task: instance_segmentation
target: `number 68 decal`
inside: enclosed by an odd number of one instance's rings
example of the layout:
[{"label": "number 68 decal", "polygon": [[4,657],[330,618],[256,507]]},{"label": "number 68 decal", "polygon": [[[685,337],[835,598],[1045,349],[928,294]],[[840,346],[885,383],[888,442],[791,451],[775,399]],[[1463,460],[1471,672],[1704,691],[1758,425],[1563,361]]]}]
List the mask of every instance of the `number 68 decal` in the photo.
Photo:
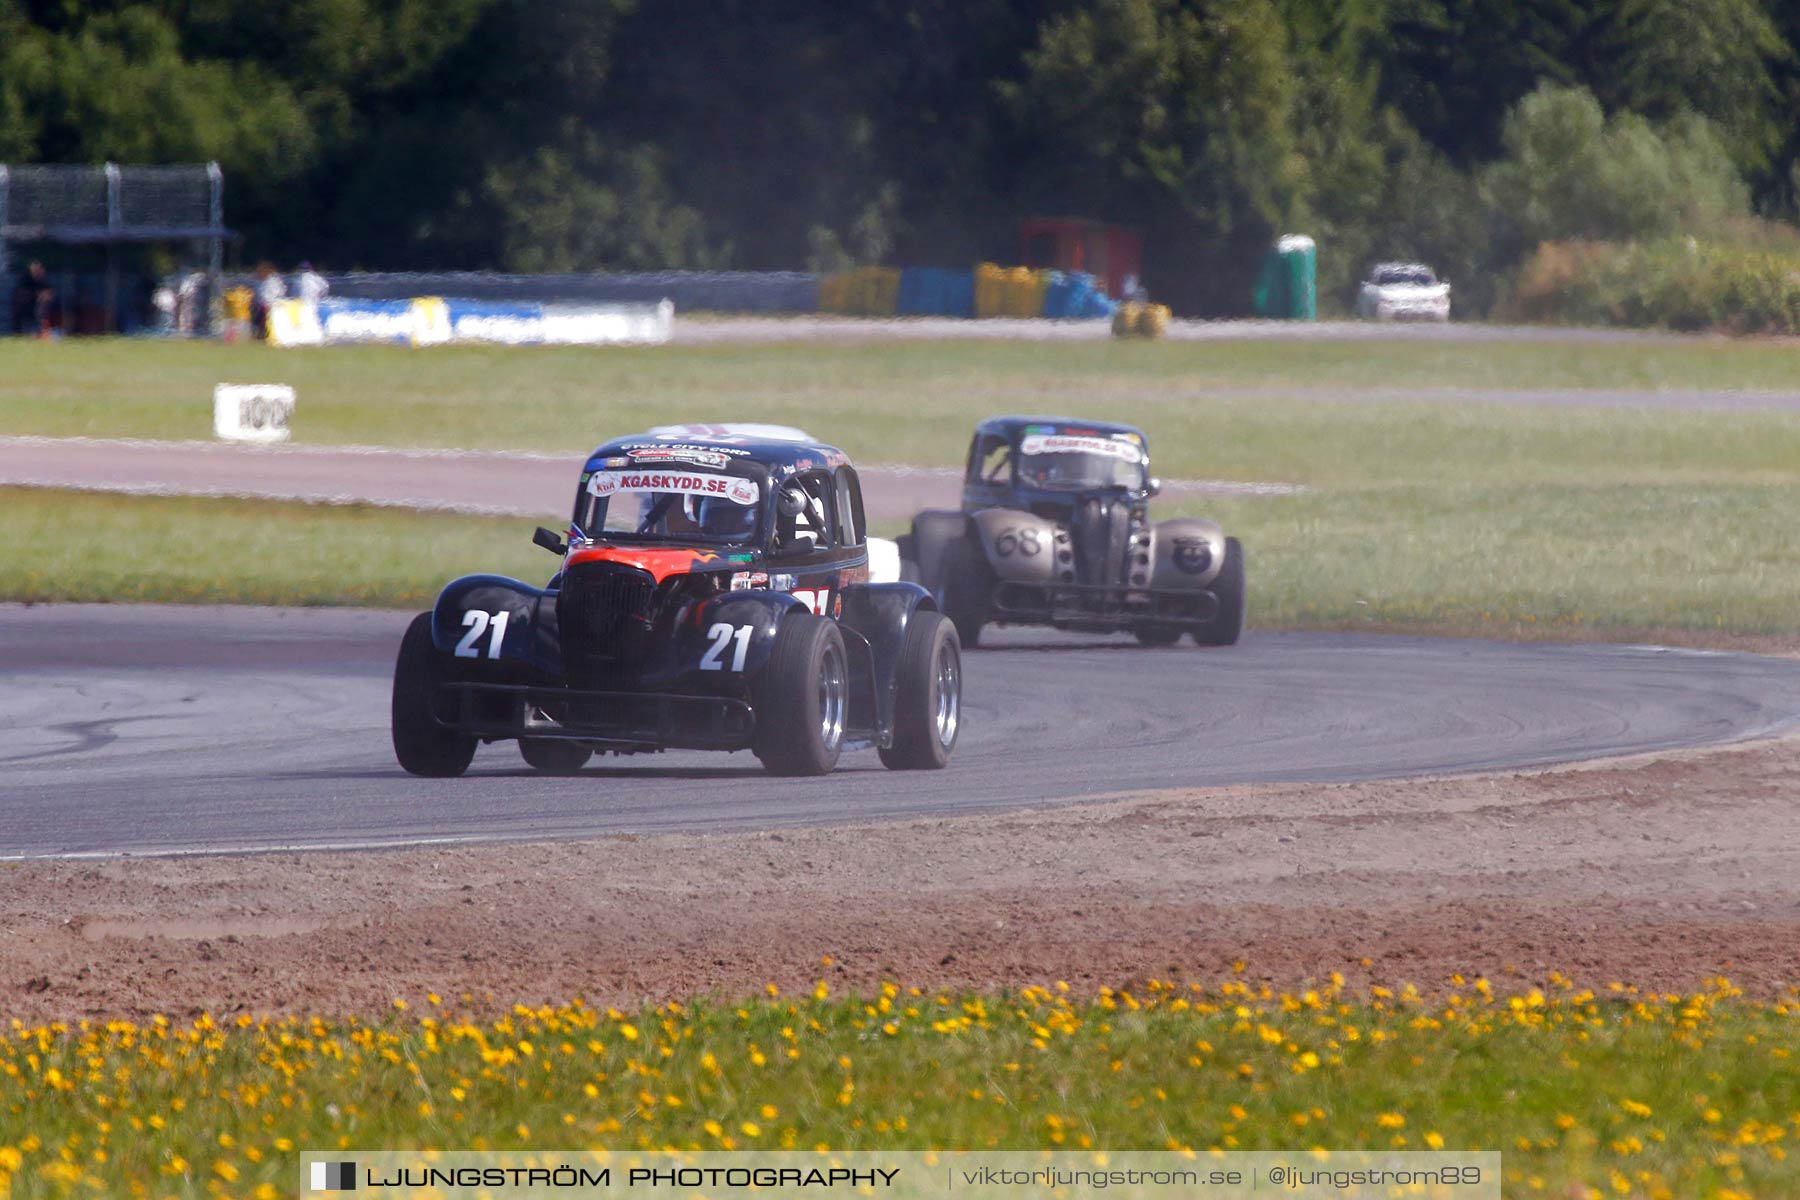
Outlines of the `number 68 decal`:
[{"label": "number 68 decal", "polygon": [[481,610],[469,610],[464,612],[462,624],[467,630],[454,649],[455,657],[478,658],[483,656],[475,644],[485,631],[491,630],[486,652],[486,658],[499,659],[503,640],[511,614],[507,611],[491,613]]},{"label": "number 68 decal", "polygon": [[[724,621],[711,626],[707,633],[711,643],[699,662],[699,669],[706,671],[721,671],[728,670],[741,673],[744,669],[748,650],[754,627],[750,625],[735,626]],[[736,643],[729,668],[723,663],[721,656],[732,642]]]}]

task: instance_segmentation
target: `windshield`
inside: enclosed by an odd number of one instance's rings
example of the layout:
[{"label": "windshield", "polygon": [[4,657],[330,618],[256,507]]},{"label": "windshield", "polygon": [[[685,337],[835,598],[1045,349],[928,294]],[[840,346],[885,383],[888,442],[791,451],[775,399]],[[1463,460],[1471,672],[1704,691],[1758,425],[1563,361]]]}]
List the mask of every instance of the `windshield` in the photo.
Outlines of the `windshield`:
[{"label": "windshield", "polygon": [[575,522],[580,532],[590,538],[632,542],[722,546],[749,546],[759,543],[763,488],[758,481],[744,477],[700,472],[634,469],[599,471],[588,477],[578,501]]},{"label": "windshield", "polygon": [[1022,486],[1062,490],[1081,490],[1110,487],[1122,487],[1138,490],[1144,487],[1144,457],[1141,447],[1133,442],[1117,438],[1084,435],[1031,433],[1024,436],[1019,445],[1018,480]]},{"label": "windshield", "polygon": [[1376,274],[1376,283],[1383,285],[1405,285],[1428,286],[1436,282],[1433,273],[1428,269],[1417,267],[1409,268],[1392,268],[1380,270]]}]

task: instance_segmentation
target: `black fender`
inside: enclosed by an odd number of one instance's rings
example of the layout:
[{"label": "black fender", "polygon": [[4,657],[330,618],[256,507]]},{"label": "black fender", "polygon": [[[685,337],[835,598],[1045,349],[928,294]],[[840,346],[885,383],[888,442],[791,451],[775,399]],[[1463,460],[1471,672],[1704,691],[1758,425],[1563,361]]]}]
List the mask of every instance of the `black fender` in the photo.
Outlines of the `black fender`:
[{"label": "black fender", "polygon": [[[675,654],[676,674],[706,680],[748,682],[756,677],[768,661],[782,620],[793,610],[811,611],[800,599],[786,592],[754,590],[723,593],[702,603],[691,621],[684,620],[677,634],[680,640]],[[738,657],[740,640],[743,644],[742,658]]]},{"label": "black fender", "polygon": [[432,641],[442,654],[473,666],[500,663],[523,666],[542,673],[561,676],[562,670],[554,591],[540,589],[514,579],[493,575],[473,575],[455,579],[441,591],[432,610]]},{"label": "black fender", "polygon": [[938,603],[925,587],[911,582],[855,583],[841,589],[842,607],[838,623],[848,633],[858,634],[870,648],[870,683],[874,701],[873,726],[878,744],[884,747],[891,745],[894,710],[899,681],[897,670],[899,658],[912,617],[921,610],[938,611]]},{"label": "black fender", "polygon": [[915,564],[918,581],[931,591],[941,594],[944,584],[944,560],[950,544],[969,533],[970,520],[967,514],[952,510],[924,510],[915,516],[912,523],[910,555],[903,549],[903,556]]}]

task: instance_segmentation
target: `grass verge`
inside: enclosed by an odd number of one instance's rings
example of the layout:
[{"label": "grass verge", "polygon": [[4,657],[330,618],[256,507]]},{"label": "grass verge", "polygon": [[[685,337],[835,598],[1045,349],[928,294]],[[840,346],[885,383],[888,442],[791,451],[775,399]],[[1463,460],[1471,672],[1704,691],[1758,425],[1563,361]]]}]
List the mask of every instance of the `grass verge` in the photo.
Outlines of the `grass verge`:
[{"label": "grass verge", "polygon": [[0,487],[0,600],[427,607],[447,580],[466,573],[494,572],[542,582],[554,570],[555,559],[529,542],[533,524],[527,520],[470,518],[366,506],[335,506],[175,497],[148,497]]},{"label": "grass verge", "polygon": [[1382,991],[1354,998],[1332,987],[1290,996],[1234,982],[1212,989],[1151,983],[1138,995],[1103,990],[1094,1001],[1073,1001],[1057,986],[1009,994],[930,994],[889,985],[871,999],[772,996],[740,1005],[701,1002],[630,1012],[518,1007],[501,1020],[460,1017],[430,997],[383,1025],[301,1018],[15,1027],[0,1044],[0,1194],[288,1195],[298,1149],[365,1148],[996,1149],[1500,1149],[1508,1195],[1733,1197],[1790,1195],[1800,1188],[1800,1087],[1800,1004],[1746,1002],[1722,981],[1698,995],[1641,995],[1617,984],[1597,995],[1553,977],[1549,992],[1497,999],[1482,980],[1430,998]]},{"label": "grass verge", "polygon": [[[1800,633],[1800,612],[1792,603],[1792,580],[1800,575],[1800,530],[1787,515],[1800,509],[1800,483],[1796,485],[1382,488],[1214,502],[1197,509],[1221,518],[1249,547],[1252,625],[1267,628],[1359,628],[1538,638],[1627,638],[1642,629],[1689,640]],[[413,608],[426,606],[445,582],[461,573],[490,572],[541,582],[555,566],[551,557],[529,543],[530,521],[418,513],[393,509],[0,488],[0,564],[0,600],[362,605]]]},{"label": "grass verge", "polygon": [[1149,431],[1158,470],[1169,477],[1228,478],[1343,486],[1444,481],[1510,483],[1547,479],[1585,483],[1649,476],[1690,479],[1740,471],[1800,480],[1800,414],[1744,411],[1598,410],[1482,401],[1406,399],[1409,389],[1473,389],[1501,400],[1516,389],[1794,388],[1794,348],[1763,344],[1651,345],[1383,342],[801,344],[637,349],[442,347],[416,353],[390,347],[346,347],[287,353],[260,346],[122,341],[0,342],[0,434],[198,439],[211,437],[211,388],[220,381],[281,381],[299,391],[294,437],[306,442],[586,452],[605,437],[664,422],[758,420],[797,424],[840,444],[861,462],[960,463],[973,421],[996,411],[1047,411],[1132,421]]},{"label": "grass verge", "polygon": [[[1150,431],[1161,474],[1306,483],[1305,495],[1158,506],[1218,517],[1249,546],[1253,626],[1387,629],[1536,637],[1627,637],[1645,629],[1698,640],[1800,633],[1790,580],[1800,576],[1800,544],[1788,514],[1800,499],[1800,412],[1567,407],[1504,402],[1515,388],[1791,388],[1794,348],[1772,343],[1629,344],[1362,342],[804,344],[640,349],[445,347],[423,352],[360,346],[285,353],[258,346],[109,341],[54,344],[0,341],[0,433],[205,437],[213,381],[278,377],[299,387],[301,440],[586,451],[601,435],[666,420],[756,419],[798,423],[838,440],[862,461],[958,462],[974,417],[993,410],[1046,409],[1133,420]],[[478,569],[538,578],[548,565],[518,522],[274,504],[80,497],[1,491],[0,598],[420,605],[450,576]],[[1486,388],[1486,400],[1408,400],[1406,388]]]},{"label": "grass verge", "polygon": [[1533,487],[1458,486],[1373,488],[1214,503],[1209,512],[1243,537],[1248,548],[1252,624],[1267,628],[1360,628],[1431,631],[1514,638],[1613,638],[1648,629],[1698,640],[1721,635],[1789,635],[1800,631],[1793,581],[1800,576],[1800,536],[1789,516],[1800,503],[1800,485],[1545,485]]}]

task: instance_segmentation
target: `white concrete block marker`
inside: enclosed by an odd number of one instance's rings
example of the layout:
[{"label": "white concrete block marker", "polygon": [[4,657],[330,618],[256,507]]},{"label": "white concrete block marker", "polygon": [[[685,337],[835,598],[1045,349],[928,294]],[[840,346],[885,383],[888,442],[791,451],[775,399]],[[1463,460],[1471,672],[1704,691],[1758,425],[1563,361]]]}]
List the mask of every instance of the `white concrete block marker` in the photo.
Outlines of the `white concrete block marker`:
[{"label": "white concrete block marker", "polygon": [[296,396],[293,387],[276,384],[218,384],[214,392],[214,435],[223,440],[262,443],[282,442],[289,439],[291,419],[295,408]]}]

